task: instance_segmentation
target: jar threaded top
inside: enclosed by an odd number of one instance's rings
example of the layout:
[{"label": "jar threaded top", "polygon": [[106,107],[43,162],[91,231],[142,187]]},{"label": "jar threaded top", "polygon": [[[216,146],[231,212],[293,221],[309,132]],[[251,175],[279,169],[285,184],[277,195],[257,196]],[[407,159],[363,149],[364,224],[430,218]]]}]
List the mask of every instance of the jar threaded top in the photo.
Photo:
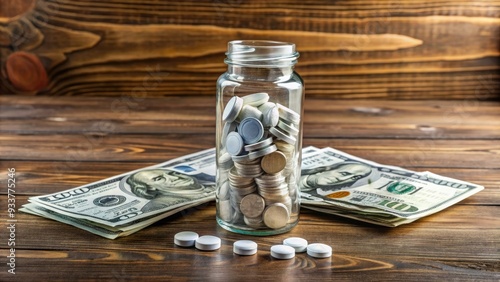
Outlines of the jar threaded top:
[{"label": "jar threaded top", "polygon": [[232,64],[244,66],[258,66],[262,67],[285,66],[293,66],[297,61],[299,54],[295,49],[295,44],[291,43],[274,41],[254,40],[238,40],[228,42],[228,50],[226,54],[225,64]]}]

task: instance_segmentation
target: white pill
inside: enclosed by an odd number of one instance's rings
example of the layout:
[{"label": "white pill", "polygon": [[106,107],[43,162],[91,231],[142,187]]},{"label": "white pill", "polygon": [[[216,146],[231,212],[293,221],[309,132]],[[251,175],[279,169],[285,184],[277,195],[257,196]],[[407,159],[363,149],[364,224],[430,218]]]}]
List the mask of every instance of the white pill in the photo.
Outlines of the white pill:
[{"label": "white pill", "polygon": [[195,246],[198,250],[209,251],[216,250],[220,248],[221,246],[221,239],[218,237],[209,235],[205,235],[200,237],[196,240]]},{"label": "white pill", "polygon": [[304,239],[299,237],[292,237],[285,239],[283,242],[283,244],[294,248],[296,253],[301,253],[306,251],[308,244],[307,240]]},{"label": "white pill", "polygon": [[221,142],[224,146],[226,141],[227,135],[231,132],[232,132],[236,130],[237,124],[236,122],[226,122],[224,125],[221,138]]},{"label": "white pill", "polygon": [[279,111],[275,103],[269,102],[267,102],[257,108],[261,111],[263,115],[262,121],[265,127],[273,127],[277,125],[279,120]]},{"label": "white pill", "polygon": [[258,119],[251,117],[250,117],[241,121],[240,125],[239,126],[239,132],[241,135],[245,144],[252,144],[257,142],[262,139],[262,138],[264,134],[264,129],[262,124]]},{"label": "white pill", "polygon": [[246,240],[238,240],[240,241],[236,241],[233,245],[233,251],[235,254],[242,255],[252,255],[256,254],[258,246],[254,241]]},{"label": "white pill", "polygon": [[248,105],[244,105],[240,112],[238,116],[238,120],[243,120],[247,118],[252,117],[257,119],[260,121],[262,120],[263,116],[262,112],[255,107]]},{"label": "white pill", "polygon": [[191,247],[195,245],[195,241],[197,240],[199,236],[197,233],[190,231],[184,231],[182,232],[177,233],[174,237],[174,244],[183,247]]},{"label": "white pill", "polygon": [[261,93],[256,93],[244,96],[245,97],[242,97],[244,104],[254,106],[259,106],[265,103],[269,100],[269,96],[268,94],[264,92],[259,92]]},{"label": "white pill", "polygon": [[238,116],[243,106],[243,102],[242,98],[235,96],[228,101],[228,102],[223,112],[223,117],[222,115],[223,120],[227,122],[231,122],[235,120]]},{"label": "white pill", "polygon": [[271,256],[277,259],[290,259],[294,257],[295,255],[295,249],[289,246],[283,245],[275,245],[270,248],[271,253]]},{"label": "white pill", "polygon": [[234,156],[238,155],[243,151],[244,143],[244,142],[241,136],[236,132],[233,132],[229,133],[226,139],[226,150],[230,155]]},{"label": "white pill", "polygon": [[314,244],[309,244],[307,247],[307,254],[312,257],[317,258],[326,258],[331,257],[332,253],[332,248],[329,246],[325,244],[319,243],[312,243]]}]

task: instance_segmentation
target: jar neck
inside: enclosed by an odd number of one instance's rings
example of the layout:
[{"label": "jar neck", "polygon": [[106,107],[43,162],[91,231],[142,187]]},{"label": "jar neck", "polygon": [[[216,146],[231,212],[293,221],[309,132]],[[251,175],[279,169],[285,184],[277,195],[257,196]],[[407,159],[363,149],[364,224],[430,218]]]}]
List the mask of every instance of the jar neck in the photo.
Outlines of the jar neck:
[{"label": "jar neck", "polygon": [[293,65],[277,66],[253,66],[233,64],[228,63],[227,73],[232,79],[237,80],[247,80],[270,81],[285,81],[290,79],[294,72]]}]

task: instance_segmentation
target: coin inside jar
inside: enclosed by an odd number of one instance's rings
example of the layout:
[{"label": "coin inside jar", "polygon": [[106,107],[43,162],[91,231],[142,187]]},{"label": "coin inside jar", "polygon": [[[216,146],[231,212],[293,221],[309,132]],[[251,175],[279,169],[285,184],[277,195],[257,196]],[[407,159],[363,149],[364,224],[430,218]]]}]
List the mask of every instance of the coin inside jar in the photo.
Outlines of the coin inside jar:
[{"label": "coin inside jar", "polygon": [[280,203],[273,203],[275,204],[270,205],[264,210],[263,215],[263,221],[266,226],[273,229],[278,229],[286,226],[290,216],[287,208],[284,204]]},{"label": "coin inside jar", "polygon": [[248,217],[253,218],[257,217],[261,215],[265,208],[265,202],[263,198],[257,194],[249,194],[242,198],[240,205],[240,210],[243,214],[244,216]]},{"label": "coin inside jar", "polygon": [[261,166],[264,171],[269,174],[274,174],[279,172],[283,170],[287,164],[287,160],[286,155],[279,151],[276,151],[264,156],[263,157],[261,161]]}]

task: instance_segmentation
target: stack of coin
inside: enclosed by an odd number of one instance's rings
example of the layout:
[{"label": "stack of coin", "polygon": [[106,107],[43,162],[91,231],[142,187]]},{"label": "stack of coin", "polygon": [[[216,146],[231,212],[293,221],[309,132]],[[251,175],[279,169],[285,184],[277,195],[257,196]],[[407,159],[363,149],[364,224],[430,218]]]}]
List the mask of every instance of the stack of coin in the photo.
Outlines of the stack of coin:
[{"label": "stack of coin", "polygon": [[222,183],[217,192],[219,218],[235,225],[240,224],[252,229],[270,228],[279,229],[284,227],[298,217],[298,201],[296,177],[299,154],[296,153],[297,137],[299,133],[300,115],[280,104],[271,102],[267,93],[256,93],[241,97],[233,96],[225,107],[223,115],[224,126],[222,131],[220,152],[218,162],[218,183]]}]

